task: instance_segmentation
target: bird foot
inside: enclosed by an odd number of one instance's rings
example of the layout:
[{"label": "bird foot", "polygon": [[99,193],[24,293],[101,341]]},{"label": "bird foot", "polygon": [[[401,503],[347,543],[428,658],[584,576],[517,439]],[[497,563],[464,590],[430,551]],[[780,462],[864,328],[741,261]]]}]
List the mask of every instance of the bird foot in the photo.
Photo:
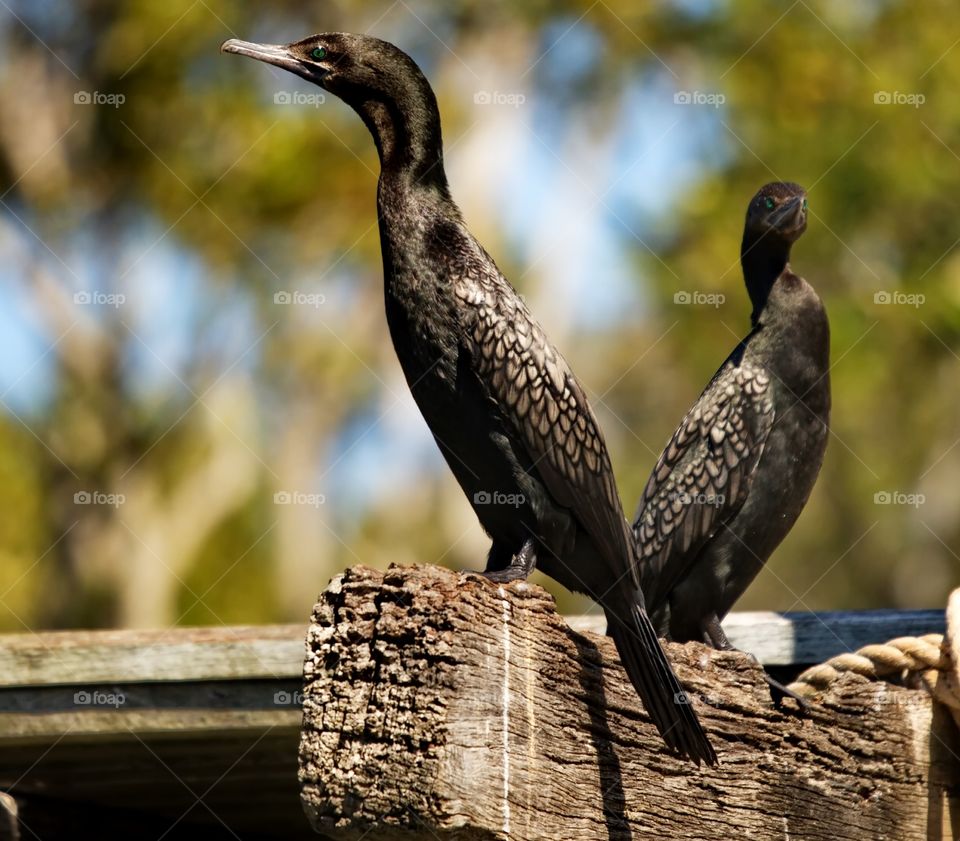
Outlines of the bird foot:
[{"label": "bird foot", "polygon": [[511,565],[504,569],[491,571],[485,571],[479,574],[493,583],[502,584],[508,584],[514,581],[521,580],[525,580],[527,576],[523,571]]},{"label": "bird foot", "polygon": [[796,701],[802,711],[806,711],[810,709],[810,705],[809,701],[791,690],[764,672],[765,679],[771,691],[771,695],[776,706],[780,707],[784,698],[790,698]]},{"label": "bird foot", "polygon": [[536,557],[535,546],[532,540],[528,539],[513,557],[507,567],[501,569],[484,571],[481,575],[493,583],[506,584],[519,580],[526,580],[536,567]]},{"label": "bird foot", "polygon": [[[781,708],[783,699],[790,698],[797,702],[801,712],[809,711],[810,705],[806,699],[794,692],[769,675],[756,656],[748,652],[740,652],[746,653],[750,660],[759,666],[763,671],[764,677],[770,689],[772,701],[776,707]],[[705,640],[719,650],[738,651],[728,640],[717,617],[713,617],[706,627]]]}]

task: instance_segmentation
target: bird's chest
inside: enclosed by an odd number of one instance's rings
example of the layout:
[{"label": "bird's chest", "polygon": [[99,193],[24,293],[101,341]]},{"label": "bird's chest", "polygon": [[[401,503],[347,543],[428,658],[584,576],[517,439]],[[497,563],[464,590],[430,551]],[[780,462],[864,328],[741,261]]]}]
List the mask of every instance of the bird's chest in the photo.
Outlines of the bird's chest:
[{"label": "bird's chest", "polygon": [[444,294],[432,277],[426,277],[414,267],[401,267],[401,272],[388,278],[385,298],[386,316],[390,333],[398,358],[414,397],[420,402],[422,397],[435,397],[452,391],[455,387],[457,364],[460,343],[459,320],[451,296]]},{"label": "bird's chest", "polygon": [[762,458],[751,494],[751,501],[757,504],[760,515],[754,519],[763,532],[768,532],[774,545],[785,535],[802,510],[813,488],[820,470],[829,435],[828,398],[817,386],[810,392],[805,393],[780,389],[775,400],[775,421],[764,447]]},{"label": "bird's chest", "polygon": [[768,492],[789,497],[798,495],[802,490],[808,492],[818,475],[829,433],[826,423],[801,402],[797,402],[788,408],[781,409],[764,449],[763,460],[767,469],[765,477],[769,483]]}]

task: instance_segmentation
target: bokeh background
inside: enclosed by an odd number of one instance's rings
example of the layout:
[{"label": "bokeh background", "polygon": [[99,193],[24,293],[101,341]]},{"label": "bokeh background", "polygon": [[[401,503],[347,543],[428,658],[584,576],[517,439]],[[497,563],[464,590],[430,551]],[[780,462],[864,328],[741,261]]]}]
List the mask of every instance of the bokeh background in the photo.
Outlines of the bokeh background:
[{"label": "bokeh background", "polygon": [[[960,45],[950,2],[707,0],[525,2],[234,2],[230,0],[0,0],[0,629],[19,631],[47,628],[303,621],[331,575],[350,565],[422,562],[481,568],[488,543],[407,393],[387,335],[375,211],[376,153],[364,126],[346,106],[291,75],[217,50],[226,37],[284,43],[321,30],[369,31],[410,51],[437,88],[451,187],[471,227],[523,294],[586,386],[606,432],[626,509],[631,513],[657,455],[682,415],[749,323],[737,257],[745,204],[761,183],[782,177],[808,186],[812,218],[792,263],[824,296],[832,322],[833,431],[820,481],[799,523],[738,607],[783,610],[940,606],[960,575],[960,222],[960,98]],[[560,592],[563,610],[585,610],[586,602]]]}]

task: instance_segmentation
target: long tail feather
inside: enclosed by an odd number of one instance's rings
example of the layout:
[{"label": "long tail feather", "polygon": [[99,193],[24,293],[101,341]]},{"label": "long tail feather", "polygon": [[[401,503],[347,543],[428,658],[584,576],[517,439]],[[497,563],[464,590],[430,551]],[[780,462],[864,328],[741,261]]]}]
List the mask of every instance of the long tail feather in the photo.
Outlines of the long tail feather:
[{"label": "long tail feather", "polygon": [[608,610],[607,615],[609,630],[631,682],[640,696],[649,714],[668,747],[689,758],[698,764],[702,761],[709,765],[717,765],[716,754],[697,717],[689,698],[681,686],[667,659],[641,601],[630,608],[628,617],[620,618]]}]

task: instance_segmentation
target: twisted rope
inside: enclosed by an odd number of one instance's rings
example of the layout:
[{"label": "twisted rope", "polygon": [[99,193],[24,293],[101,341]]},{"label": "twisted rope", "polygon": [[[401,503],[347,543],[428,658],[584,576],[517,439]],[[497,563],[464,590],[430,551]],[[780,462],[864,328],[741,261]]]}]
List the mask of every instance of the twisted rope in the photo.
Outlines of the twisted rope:
[{"label": "twisted rope", "polygon": [[853,653],[841,654],[803,672],[787,688],[800,696],[809,699],[822,693],[843,674],[852,673],[873,680],[893,680],[910,685],[923,684],[935,699],[951,708],[955,715],[960,714],[960,587],[950,595],[946,612],[947,626],[946,635],[930,634],[920,637],[900,637],[883,644],[867,645]]},{"label": "twisted rope", "polygon": [[851,673],[875,680],[897,677],[903,679],[905,672],[945,668],[947,660],[942,649],[943,635],[931,634],[921,637],[900,637],[883,644],[873,644],[865,646],[853,653],[843,653],[804,671],[787,687],[802,697],[809,698],[824,691],[843,674]]}]

